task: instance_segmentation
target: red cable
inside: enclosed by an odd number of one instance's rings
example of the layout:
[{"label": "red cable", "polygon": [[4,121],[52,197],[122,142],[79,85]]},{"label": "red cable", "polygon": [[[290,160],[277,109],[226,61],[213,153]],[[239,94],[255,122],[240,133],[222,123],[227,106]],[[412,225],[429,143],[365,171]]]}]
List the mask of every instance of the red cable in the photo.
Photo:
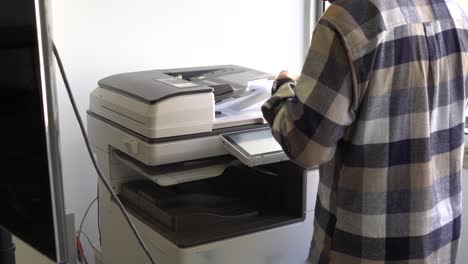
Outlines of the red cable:
[{"label": "red cable", "polygon": [[81,241],[80,240],[79,236],[76,237],[76,238],[78,250],[79,250],[85,263],[85,264],[89,264],[85,255],[84,252]]}]

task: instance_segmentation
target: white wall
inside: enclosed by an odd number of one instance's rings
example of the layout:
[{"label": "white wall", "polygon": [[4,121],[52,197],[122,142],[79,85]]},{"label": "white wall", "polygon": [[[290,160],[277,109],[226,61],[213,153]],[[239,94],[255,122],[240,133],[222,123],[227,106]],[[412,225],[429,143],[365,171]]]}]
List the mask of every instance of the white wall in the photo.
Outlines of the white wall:
[{"label": "white wall", "polygon": [[[53,0],[53,22],[55,41],[63,60],[83,118],[88,107],[88,97],[100,78],[122,72],[166,68],[224,64],[237,64],[274,73],[286,68],[298,71],[302,65],[304,54],[303,0],[239,0],[235,1],[215,0],[80,0]],[[76,222],[79,223],[88,204],[95,198],[97,178],[86,153],[73,113],[63,88],[62,82],[58,79],[62,150],[65,185],[66,205],[76,213]],[[93,241],[97,241],[97,212],[93,209],[84,229],[91,237]]]}]

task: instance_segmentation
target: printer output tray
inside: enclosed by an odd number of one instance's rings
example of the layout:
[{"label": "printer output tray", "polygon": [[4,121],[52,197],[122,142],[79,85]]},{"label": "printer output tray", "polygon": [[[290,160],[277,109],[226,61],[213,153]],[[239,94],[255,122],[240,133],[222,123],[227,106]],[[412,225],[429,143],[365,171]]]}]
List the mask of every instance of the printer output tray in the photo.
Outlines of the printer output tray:
[{"label": "printer output tray", "polygon": [[[151,227],[179,247],[186,248],[204,244],[277,227],[303,221],[304,217],[303,186],[303,177],[304,169],[290,162],[283,162],[252,168],[240,164],[228,167],[221,175],[217,177],[170,186],[160,186],[149,180],[144,179],[123,184],[121,191],[119,195],[127,209],[136,217]],[[276,173],[264,173],[269,170]]]},{"label": "printer output tray", "polygon": [[240,200],[229,197],[224,197],[219,195],[196,193],[192,193],[182,194],[175,191],[167,190],[162,187],[153,184],[149,186],[147,181],[137,181],[123,186],[122,194],[128,202],[138,206],[138,208],[162,224],[171,231],[178,232],[189,231],[198,228],[200,224],[206,225],[210,225],[257,216],[258,216],[258,210],[251,208]]},{"label": "printer output tray", "polygon": [[127,167],[142,176],[161,186],[168,186],[216,177],[222,174],[228,165],[235,163],[234,159],[227,155],[209,159],[198,160],[194,161],[177,163],[168,165],[155,166],[155,167],[146,165],[121,152],[114,152],[114,158],[119,161]]}]

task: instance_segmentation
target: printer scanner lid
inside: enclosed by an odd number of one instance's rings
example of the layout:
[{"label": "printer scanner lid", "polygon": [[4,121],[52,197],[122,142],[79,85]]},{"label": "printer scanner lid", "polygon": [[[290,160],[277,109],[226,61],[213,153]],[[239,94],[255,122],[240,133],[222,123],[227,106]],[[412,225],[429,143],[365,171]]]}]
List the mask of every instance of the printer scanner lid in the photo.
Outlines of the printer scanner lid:
[{"label": "printer scanner lid", "polygon": [[231,65],[223,65],[221,66],[199,67],[162,70],[156,70],[119,74],[110,76],[99,81],[98,84],[102,88],[123,94],[130,97],[148,104],[155,104],[163,100],[182,95],[196,94],[201,93],[213,92],[217,102],[234,96],[244,91],[247,87],[250,81],[255,80],[273,78],[273,75],[263,72],[239,66]]},{"label": "printer scanner lid", "polygon": [[271,87],[273,75],[259,71],[232,65],[147,71],[119,74],[102,79],[99,83],[99,87],[94,90],[90,97],[90,111],[103,118],[146,137],[150,139],[172,138],[185,135],[195,135],[225,128],[236,127],[253,124],[265,124],[260,106],[271,96]]}]

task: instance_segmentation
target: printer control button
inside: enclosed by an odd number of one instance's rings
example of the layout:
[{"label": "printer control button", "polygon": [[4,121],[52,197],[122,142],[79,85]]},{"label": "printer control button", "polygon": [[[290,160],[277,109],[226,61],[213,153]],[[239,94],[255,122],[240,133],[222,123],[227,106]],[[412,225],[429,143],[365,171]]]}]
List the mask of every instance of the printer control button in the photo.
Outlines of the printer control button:
[{"label": "printer control button", "polygon": [[130,139],[124,139],[123,142],[126,148],[127,152],[134,154],[138,154],[138,142],[134,140]]}]

